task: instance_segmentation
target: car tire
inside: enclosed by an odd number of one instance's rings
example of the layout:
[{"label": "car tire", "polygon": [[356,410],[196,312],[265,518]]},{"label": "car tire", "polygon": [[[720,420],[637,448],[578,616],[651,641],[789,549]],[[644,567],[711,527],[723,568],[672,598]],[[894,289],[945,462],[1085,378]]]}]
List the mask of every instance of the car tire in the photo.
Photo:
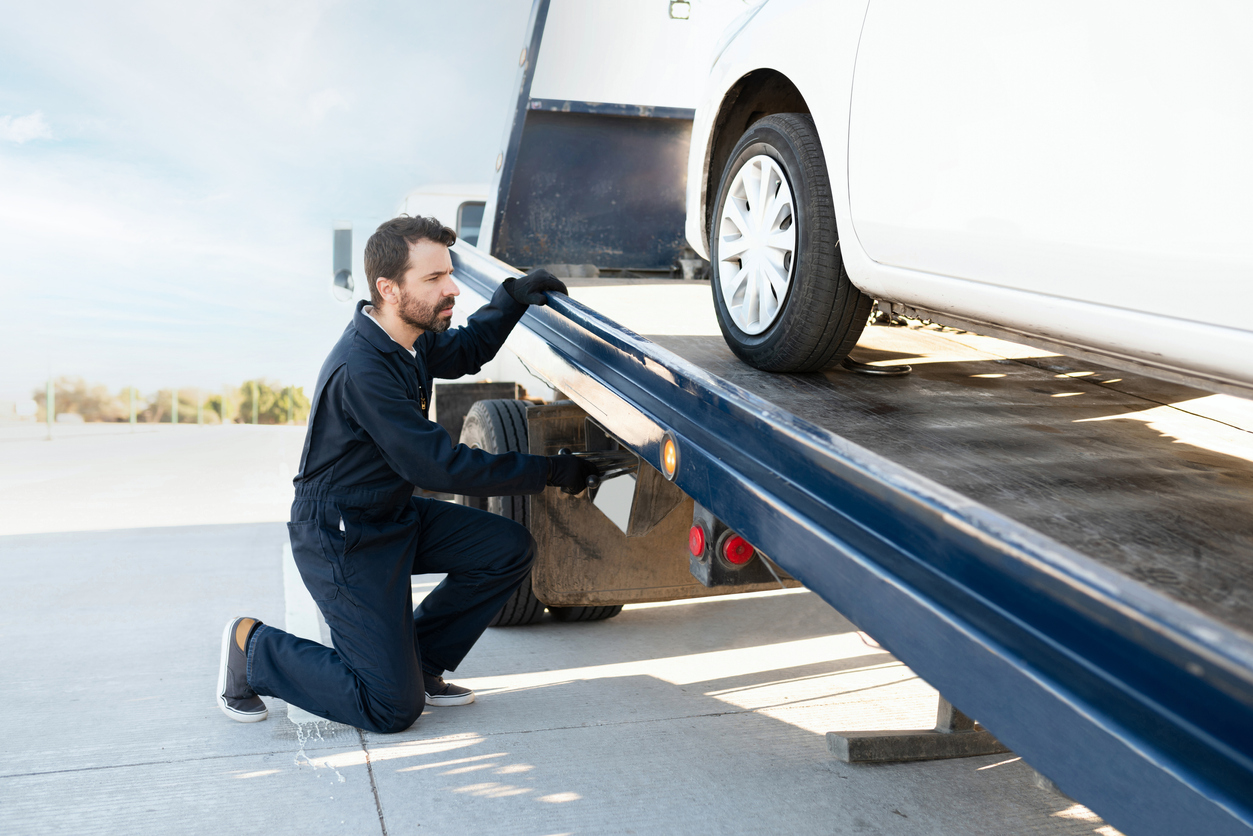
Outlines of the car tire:
[{"label": "car tire", "polygon": [[824,369],[841,361],[854,347],[868,319],[873,300],[853,285],[844,268],[826,163],[813,120],[808,114],[784,113],[767,116],[751,125],[732,151],[721,177],[709,224],[711,284],[719,324],[730,349],[749,365],[770,372],[808,372]]},{"label": "car tire", "polygon": [[[475,403],[468,412],[464,421],[460,438],[461,443],[490,453],[527,452],[526,402],[514,400],[483,400]],[[488,626],[516,626],[537,623],[543,615],[546,606],[534,596],[529,572],[519,587],[490,622]],[[528,506],[525,496],[475,497],[458,495],[455,500],[460,504],[501,515],[528,527]]]}]

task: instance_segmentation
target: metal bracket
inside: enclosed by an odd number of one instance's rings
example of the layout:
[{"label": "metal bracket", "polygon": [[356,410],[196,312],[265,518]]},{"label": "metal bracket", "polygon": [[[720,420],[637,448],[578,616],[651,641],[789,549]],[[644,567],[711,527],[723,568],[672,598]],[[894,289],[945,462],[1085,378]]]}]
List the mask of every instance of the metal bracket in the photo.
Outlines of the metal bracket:
[{"label": "metal bracket", "polygon": [[839,760],[848,763],[883,763],[945,759],[1003,753],[1010,751],[988,732],[942,697],[939,700],[936,728],[932,730],[827,732],[828,750]]}]

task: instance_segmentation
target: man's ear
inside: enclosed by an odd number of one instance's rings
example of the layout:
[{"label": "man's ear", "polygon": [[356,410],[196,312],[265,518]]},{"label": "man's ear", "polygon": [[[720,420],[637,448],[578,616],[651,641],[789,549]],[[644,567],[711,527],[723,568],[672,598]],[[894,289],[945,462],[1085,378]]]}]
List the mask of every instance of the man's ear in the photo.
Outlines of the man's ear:
[{"label": "man's ear", "polygon": [[398,293],[395,281],[386,277],[380,277],[375,281],[380,295],[384,301],[390,304],[396,304],[398,301]]}]

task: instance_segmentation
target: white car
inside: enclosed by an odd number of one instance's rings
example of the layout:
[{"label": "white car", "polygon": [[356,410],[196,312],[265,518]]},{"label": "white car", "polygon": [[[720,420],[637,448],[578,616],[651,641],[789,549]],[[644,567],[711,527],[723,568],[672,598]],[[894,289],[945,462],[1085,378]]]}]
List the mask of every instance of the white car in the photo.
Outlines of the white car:
[{"label": "white car", "polygon": [[1009,3],[969,0],[768,0],[735,21],[719,44],[695,119],[688,168],[686,237],[710,261],[718,316],[730,347],[752,366],[775,371],[812,371],[836,362],[854,346],[874,299],[941,321],[1224,391],[1253,394],[1253,94],[1253,55],[1244,38],[1253,28],[1253,4],[1204,0],[1186,5],[1105,0]]}]

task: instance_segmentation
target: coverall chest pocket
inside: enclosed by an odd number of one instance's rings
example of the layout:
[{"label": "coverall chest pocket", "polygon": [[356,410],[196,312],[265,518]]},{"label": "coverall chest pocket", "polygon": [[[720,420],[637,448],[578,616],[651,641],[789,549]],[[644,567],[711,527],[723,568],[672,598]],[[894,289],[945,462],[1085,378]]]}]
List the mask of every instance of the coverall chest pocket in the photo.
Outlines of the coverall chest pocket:
[{"label": "coverall chest pocket", "polygon": [[315,602],[330,601],[338,595],[339,589],[334,560],[333,545],[317,519],[287,524],[295,563],[306,586]]}]

